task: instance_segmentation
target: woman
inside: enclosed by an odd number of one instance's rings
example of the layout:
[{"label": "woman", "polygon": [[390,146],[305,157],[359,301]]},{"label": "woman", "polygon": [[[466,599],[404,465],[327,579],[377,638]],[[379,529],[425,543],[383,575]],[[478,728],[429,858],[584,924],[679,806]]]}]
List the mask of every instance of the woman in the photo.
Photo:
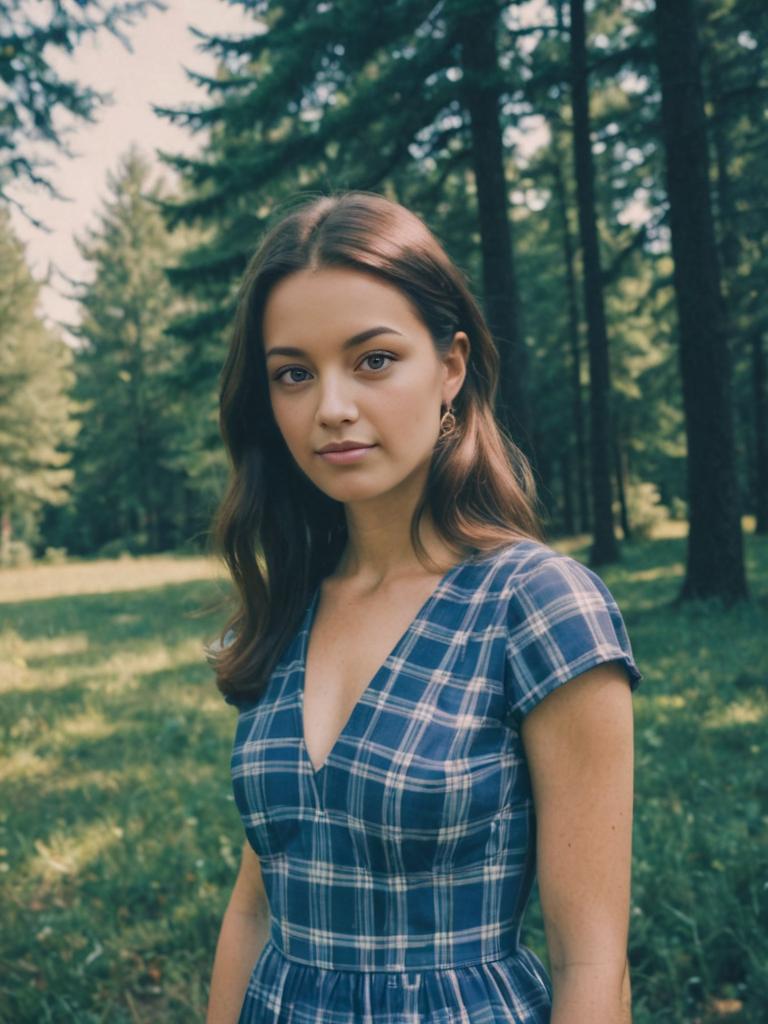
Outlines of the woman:
[{"label": "woman", "polygon": [[[542,542],[530,468],[492,416],[499,360],[483,318],[459,272],[419,218],[376,194],[351,193],[312,201],[284,217],[266,237],[245,275],[232,342],[221,380],[221,429],[234,468],[215,531],[239,592],[240,605],[215,655],[219,688],[239,710],[232,760],[233,786],[246,834],[240,870],[221,928],[212,977],[208,1023],[374,1024],[524,1021],[536,1024],[628,1024],[630,993],[626,954],[630,889],[633,753],[632,692],[640,678],[617,604],[597,574]],[[520,940],[521,921],[537,871],[552,977]]]}]

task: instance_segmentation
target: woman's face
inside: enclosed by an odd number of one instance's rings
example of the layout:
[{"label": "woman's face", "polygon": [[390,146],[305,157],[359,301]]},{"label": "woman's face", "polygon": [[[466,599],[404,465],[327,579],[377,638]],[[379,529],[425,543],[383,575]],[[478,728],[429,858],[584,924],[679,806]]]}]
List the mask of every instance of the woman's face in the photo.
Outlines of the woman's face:
[{"label": "woman's face", "polygon": [[[450,403],[464,382],[469,345],[466,334],[456,333],[451,350],[441,359],[424,324],[400,289],[372,275],[344,267],[295,271],[275,285],[266,302],[262,327],[270,395],[274,418],[296,463],[316,486],[338,502],[365,501],[388,493],[428,468],[439,431],[441,402]],[[332,443],[353,441],[366,449],[333,458],[320,454],[320,449]]]}]

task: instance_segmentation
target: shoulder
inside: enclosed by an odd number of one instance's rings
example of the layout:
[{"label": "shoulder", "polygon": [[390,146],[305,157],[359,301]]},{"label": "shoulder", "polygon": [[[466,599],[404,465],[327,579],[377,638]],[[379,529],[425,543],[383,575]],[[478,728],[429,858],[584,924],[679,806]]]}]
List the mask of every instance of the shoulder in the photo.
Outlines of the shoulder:
[{"label": "shoulder", "polygon": [[469,566],[475,572],[470,577],[470,583],[485,587],[490,594],[508,601],[513,606],[517,603],[527,607],[537,598],[545,600],[560,593],[588,593],[596,588],[603,597],[609,593],[604,583],[597,574],[575,559],[556,550],[545,543],[530,539],[525,539],[504,546],[489,554],[478,556]]},{"label": "shoulder", "polygon": [[511,706],[517,712],[526,714],[548,693],[574,677],[603,662],[620,661],[626,666],[632,690],[636,687],[642,676],[635,663],[631,645],[622,614],[610,590],[598,574],[574,558],[537,542],[525,542],[514,559],[514,551],[507,560],[500,555],[499,587],[504,596],[505,634]]},{"label": "shoulder", "polygon": [[554,615],[561,609],[576,606],[584,612],[616,603],[614,597],[598,573],[576,559],[540,542],[526,541],[517,552],[512,551],[501,563],[501,581],[504,595],[508,600],[508,608],[512,621],[516,615],[527,615],[537,609],[548,608]]}]

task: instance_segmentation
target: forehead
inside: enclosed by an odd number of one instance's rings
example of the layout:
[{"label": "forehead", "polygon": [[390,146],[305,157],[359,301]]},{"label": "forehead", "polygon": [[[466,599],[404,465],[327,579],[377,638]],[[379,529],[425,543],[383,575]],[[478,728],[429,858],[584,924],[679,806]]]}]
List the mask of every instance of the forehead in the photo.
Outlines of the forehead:
[{"label": "forehead", "polygon": [[351,269],[335,267],[296,271],[279,281],[271,290],[265,304],[262,327],[265,345],[277,344],[279,340],[298,340],[311,327],[313,334],[328,332],[333,335],[346,331],[345,337],[374,323],[381,323],[411,332],[425,329],[408,297],[394,285],[373,274]]}]

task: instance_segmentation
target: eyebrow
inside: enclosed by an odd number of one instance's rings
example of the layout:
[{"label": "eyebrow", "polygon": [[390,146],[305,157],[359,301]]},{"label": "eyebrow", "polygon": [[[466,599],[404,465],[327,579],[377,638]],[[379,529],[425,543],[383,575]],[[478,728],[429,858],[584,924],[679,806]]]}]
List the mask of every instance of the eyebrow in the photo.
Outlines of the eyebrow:
[{"label": "eyebrow", "polygon": [[[345,341],[342,346],[342,350],[346,350],[362,343],[375,336],[385,333],[402,336],[401,332],[387,326],[381,325],[370,328],[355,335]],[[266,352],[266,359],[273,355],[296,356],[304,356],[308,354],[299,347],[283,346],[273,348]]]}]

